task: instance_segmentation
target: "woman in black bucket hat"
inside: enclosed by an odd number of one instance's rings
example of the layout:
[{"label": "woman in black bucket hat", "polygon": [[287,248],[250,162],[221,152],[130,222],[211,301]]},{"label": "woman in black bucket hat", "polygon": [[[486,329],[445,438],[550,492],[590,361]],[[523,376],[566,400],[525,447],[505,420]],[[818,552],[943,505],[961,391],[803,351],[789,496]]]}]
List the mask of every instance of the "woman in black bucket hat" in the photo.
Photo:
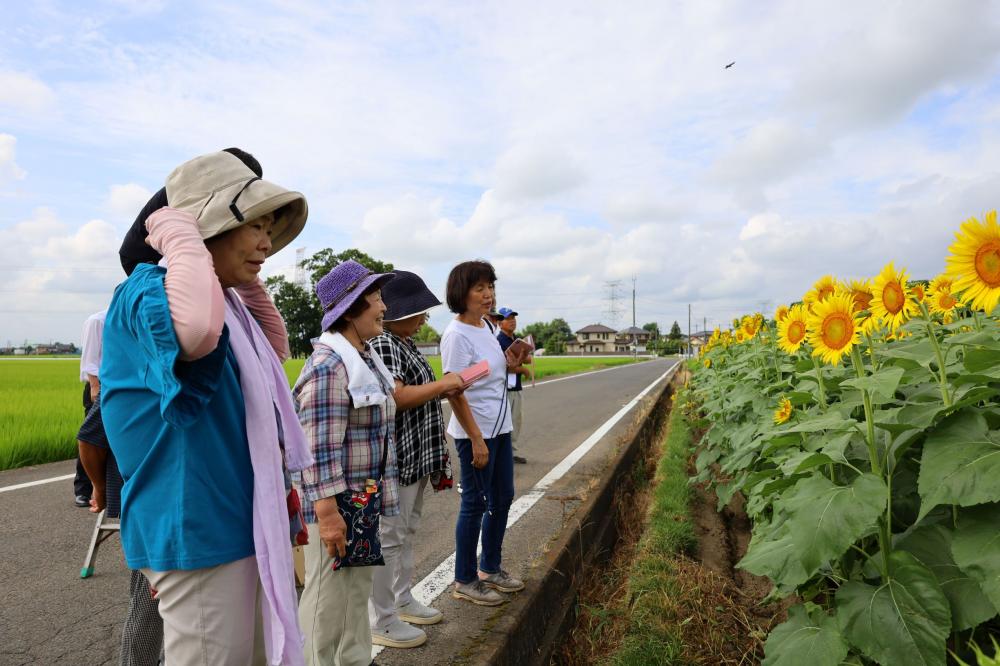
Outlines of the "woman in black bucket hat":
[{"label": "woman in black bucket hat", "polygon": [[415,625],[437,624],[442,618],[440,611],[426,606],[412,596],[410,587],[414,572],[413,546],[422,513],[424,494],[429,483],[436,489],[451,487],[451,470],[440,398],[462,390],[463,382],[457,374],[449,373],[437,381],[427,360],[414,343],[413,337],[426,321],[427,311],[442,304],[419,276],[409,271],[397,270],[395,278],[382,288],[382,297],[387,309],[384,316],[384,332],[370,341],[372,349],[379,354],[394,380],[396,451],[399,480],[399,515],[384,518],[380,533],[385,566],[375,571],[370,608],[372,639],[374,644],[398,648],[416,647],[426,641],[426,633]]}]

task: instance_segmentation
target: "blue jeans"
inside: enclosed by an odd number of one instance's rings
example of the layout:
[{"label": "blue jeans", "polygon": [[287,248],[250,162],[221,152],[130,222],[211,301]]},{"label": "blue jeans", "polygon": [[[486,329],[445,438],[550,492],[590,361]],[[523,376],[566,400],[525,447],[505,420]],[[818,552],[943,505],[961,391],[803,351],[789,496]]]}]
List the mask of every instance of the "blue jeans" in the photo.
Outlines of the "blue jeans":
[{"label": "blue jeans", "polygon": [[477,542],[482,539],[482,551],[478,569],[488,574],[500,572],[502,545],[510,506],[514,496],[513,471],[513,457],[510,432],[485,440],[490,455],[487,465],[481,469],[475,469],[472,464],[472,445],[470,439],[455,439],[460,462],[462,491],[460,510],[456,527],[456,553],[455,580],[460,583],[469,583],[477,580],[476,559]]}]

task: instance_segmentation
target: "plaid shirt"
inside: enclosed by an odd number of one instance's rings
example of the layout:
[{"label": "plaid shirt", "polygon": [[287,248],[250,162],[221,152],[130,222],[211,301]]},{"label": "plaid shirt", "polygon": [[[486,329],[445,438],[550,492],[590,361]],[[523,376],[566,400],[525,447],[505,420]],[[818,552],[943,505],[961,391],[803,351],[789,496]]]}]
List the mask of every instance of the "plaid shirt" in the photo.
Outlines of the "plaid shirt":
[{"label": "plaid shirt", "polygon": [[[400,485],[409,485],[435,472],[451,470],[440,399],[433,399],[420,406],[397,412],[395,417],[396,451]],[[433,382],[435,378],[433,370],[411,339],[403,339],[387,331],[370,341],[371,348],[379,354],[390,373],[405,385],[412,386]]]},{"label": "plaid shirt", "polygon": [[[317,522],[312,502],[349,491],[364,491],[367,478],[377,480],[384,443],[388,439],[386,467],[382,485],[382,516],[398,515],[398,487],[395,448],[393,441],[395,403],[392,397],[392,387],[384,386],[388,396],[385,405],[354,408],[347,390],[348,378],[345,366],[339,355],[323,343],[314,342],[314,351],[307,361],[292,391],[298,415],[316,463],[294,476],[302,491],[303,514],[307,523]],[[361,355],[379,378],[367,351]]]}]

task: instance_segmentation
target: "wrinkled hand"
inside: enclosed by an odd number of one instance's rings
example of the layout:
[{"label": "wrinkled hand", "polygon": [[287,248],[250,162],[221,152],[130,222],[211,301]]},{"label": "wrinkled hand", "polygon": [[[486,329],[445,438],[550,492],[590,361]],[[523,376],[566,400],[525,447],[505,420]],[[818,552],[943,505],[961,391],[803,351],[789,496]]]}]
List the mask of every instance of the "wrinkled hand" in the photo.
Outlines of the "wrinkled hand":
[{"label": "wrinkled hand", "polygon": [[443,387],[441,394],[442,397],[451,397],[459,394],[463,392],[465,388],[465,384],[459,373],[446,373],[440,380]]},{"label": "wrinkled hand", "polygon": [[318,518],[319,533],[321,541],[326,545],[327,551],[330,557],[342,557],[346,556],[347,550],[347,527],[339,511],[334,511],[328,517]]},{"label": "wrinkled hand", "polygon": [[484,468],[487,464],[489,460],[489,450],[484,440],[480,437],[472,438],[472,463],[473,467],[480,469]]}]

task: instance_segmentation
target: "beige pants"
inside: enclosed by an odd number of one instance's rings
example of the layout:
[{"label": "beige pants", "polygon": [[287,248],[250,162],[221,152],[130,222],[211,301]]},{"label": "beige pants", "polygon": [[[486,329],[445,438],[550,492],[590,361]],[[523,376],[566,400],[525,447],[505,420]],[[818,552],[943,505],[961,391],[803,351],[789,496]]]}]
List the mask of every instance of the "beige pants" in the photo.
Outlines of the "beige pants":
[{"label": "beige pants", "polygon": [[425,476],[413,484],[398,487],[400,515],[390,517],[382,516],[380,520],[380,540],[385,566],[374,568],[373,589],[369,607],[369,620],[375,629],[383,629],[398,620],[397,607],[408,604],[413,600],[411,589],[414,567],[413,545],[423,509],[425,491],[429,477]]},{"label": "beige pants", "polygon": [[373,567],[351,567],[333,571],[331,567],[332,561],[320,539],[318,525],[312,522],[308,527],[310,543],[303,548],[305,557],[305,585],[299,604],[300,625],[306,637],[305,650],[306,663],[310,666],[368,666],[371,662],[372,641],[368,613],[368,600],[372,591]]},{"label": "beige pants", "polygon": [[522,395],[523,391],[508,391],[508,400],[511,408],[512,430],[511,434],[512,446],[517,443],[519,434],[522,426]]},{"label": "beige pants", "polygon": [[163,636],[166,665],[243,666],[247,664],[266,664],[260,606],[262,593],[255,556],[203,569],[157,572],[143,568],[142,573],[158,593],[159,613],[163,620]]}]

